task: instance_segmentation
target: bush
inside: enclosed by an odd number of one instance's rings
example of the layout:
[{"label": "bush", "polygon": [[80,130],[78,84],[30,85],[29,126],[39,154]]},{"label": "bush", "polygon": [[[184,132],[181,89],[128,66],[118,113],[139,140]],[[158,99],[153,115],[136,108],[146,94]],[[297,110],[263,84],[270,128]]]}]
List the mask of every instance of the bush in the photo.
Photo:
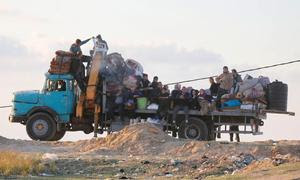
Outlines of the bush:
[{"label": "bush", "polygon": [[0,151],[0,175],[4,176],[15,175],[22,175],[24,176],[30,174],[37,174],[42,171],[44,170],[44,166],[41,163],[41,155],[30,153],[13,152],[5,151]]}]

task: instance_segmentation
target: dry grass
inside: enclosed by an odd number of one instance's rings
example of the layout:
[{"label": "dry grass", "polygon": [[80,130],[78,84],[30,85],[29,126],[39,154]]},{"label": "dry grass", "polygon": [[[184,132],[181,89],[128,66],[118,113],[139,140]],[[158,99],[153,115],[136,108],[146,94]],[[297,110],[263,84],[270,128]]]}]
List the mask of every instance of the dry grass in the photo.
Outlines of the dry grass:
[{"label": "dry grass", "polygon": [[37,174],[42,171],[44,170],[44,166],[41,163],[41,156],[36,154],[28,154],[17,152],[0,151],[0,175],[4,176],[15,175],[22,175],[24,176],[30,174]]},{"label": "dry grass", "polygon": [[245,173],[238,173],[234,175],[227,175],[215,177],[216,176],[209,177],[206,179],[211,180],[252,180],[263,179],[261,180],[270,179],[299,179],[300,177],[300,162],[295,162],[297,163],[287,163],[282,165],[276,166],[265,167],[259,168],[261,167],[257,167],[257,169],[253,169],[252,171],[248,171]]}]

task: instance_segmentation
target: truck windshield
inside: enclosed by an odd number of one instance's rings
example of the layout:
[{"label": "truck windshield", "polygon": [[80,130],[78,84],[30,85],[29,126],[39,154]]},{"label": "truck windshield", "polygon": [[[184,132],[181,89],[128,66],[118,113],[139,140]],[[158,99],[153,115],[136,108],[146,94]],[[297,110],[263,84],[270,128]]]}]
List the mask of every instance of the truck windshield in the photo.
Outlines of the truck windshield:
[{"label": "truck windshield", "polygon": [[66,81],[64,80],[53,80],[47,79],[45,84],[44,86],[44,90],[45,92],[60,91],[66,91]]}]

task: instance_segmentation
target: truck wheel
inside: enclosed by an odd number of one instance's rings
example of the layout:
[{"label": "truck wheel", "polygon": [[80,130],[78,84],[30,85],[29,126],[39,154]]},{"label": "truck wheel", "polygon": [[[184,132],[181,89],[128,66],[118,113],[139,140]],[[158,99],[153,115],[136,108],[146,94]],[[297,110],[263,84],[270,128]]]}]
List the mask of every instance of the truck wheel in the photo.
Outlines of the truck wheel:
[{"label": "truck wheel", "polygon": [[179,128],[178,133],[179,138],[189,139],[196,140],[208,140],[208,130],[207,126],[203,120],[196,118],[190,118],[187,124],[184,120],[181,124]]},{"label": "truck wheel", "polygon": [[36,140],[47,141],[53,139],[56,134],[56,124],[53,118],[49,115],[45,113],[35,113],[29,117],[27,122],[26,125],[26,129],[27,133],[31,139]]},{"label": "truck wheel", "polygon": [[52,141],[58,141],[63,138],[66,132],[65,130],[60,130],[62,131],[57,131],[55,135],[51,140]]}]

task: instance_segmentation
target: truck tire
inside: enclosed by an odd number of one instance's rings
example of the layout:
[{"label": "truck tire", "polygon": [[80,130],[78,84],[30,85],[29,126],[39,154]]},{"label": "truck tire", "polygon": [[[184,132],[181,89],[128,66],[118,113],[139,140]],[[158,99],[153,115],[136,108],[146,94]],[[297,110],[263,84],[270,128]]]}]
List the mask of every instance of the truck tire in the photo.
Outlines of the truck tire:
[{"label": "truck tire", "polygon": [[34,140],[47,141],[53,139],[56,134],[56,124],[54,120],[49,114],[41,112],[33,114],[29,117],[27,122],[26,125],[26,130],[29,137]]},{"label": "truck tire", "polygon": [[60,130],[62,131],[57,131],[55,135],[51,140],[52,141],[58,141],[63,138],[66,132],[65,130]]},{"label": "truck tire", "polygon": [[201,140],[205,141],[208,140],[208,129],[206,124],[203,120],[196,118],[190,118],[187,123],[184,121],[183,120],[179,128],[178,133],[179,138],[189,139],[196,140]]}]

